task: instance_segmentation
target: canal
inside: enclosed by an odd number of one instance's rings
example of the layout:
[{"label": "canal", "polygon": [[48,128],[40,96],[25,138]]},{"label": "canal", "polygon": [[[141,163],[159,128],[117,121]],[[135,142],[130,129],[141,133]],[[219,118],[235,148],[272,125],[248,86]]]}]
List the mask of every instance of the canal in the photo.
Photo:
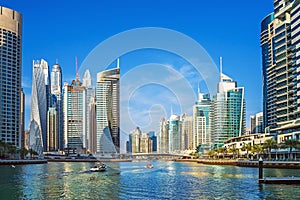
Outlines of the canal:
[{"label": "canal", "polygon": [[[154,168],[150,169],[145,168],[146,162],[133,162],[107,163],[108,168],[106,172],[90,172],[89,169],[95,164],[91,163],[82,163],[62,162],[43,164],[19,165],[14,167],[10,166],[0,166],[0,199],[10,200],[11,199],[248,199],[299,199],[300,195],[300,185],[270,185],[258,184],[258,168],[252,168],[228,166],[205,165],[194,163],[185,163],[168,161],[164,162],[160,161],[153,161]],[[264,169],[264,176],[300,176],[300,170],[284,169]]]}]

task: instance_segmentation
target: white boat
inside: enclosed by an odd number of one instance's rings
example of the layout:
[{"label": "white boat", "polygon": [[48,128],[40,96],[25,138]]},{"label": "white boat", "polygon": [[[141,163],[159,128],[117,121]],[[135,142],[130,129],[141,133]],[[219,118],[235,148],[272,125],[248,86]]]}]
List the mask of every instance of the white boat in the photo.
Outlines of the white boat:
[{"label": "white boat", "polygon": [[107,166],[103,163],[99,165],[95,165],[94,167],[90,168],[90,171],[93,172],[101,172],[106,171]]}]

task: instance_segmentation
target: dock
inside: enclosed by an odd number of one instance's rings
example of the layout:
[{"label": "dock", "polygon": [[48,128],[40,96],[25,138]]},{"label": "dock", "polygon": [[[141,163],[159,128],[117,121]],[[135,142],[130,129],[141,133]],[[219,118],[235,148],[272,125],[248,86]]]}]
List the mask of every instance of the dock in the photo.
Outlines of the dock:
[{"label": "dock", "polygon": [[262,179],[259,179],[259,183],[272,184],[300,184],[300,177],[266,177]]}]

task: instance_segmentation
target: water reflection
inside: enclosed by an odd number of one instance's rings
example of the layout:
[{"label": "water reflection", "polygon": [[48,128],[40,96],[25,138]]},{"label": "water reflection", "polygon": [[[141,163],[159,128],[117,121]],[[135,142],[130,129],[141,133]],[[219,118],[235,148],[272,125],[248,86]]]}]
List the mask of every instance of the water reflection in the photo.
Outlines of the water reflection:
[{"label": "water reflection", "polygon": [[[37,165],[29,165],[17,166],[13,168],[9,166],[0,166],[0,195],[1,199],[297,199],[300,195],[300,185],[271,185],[257,184],[258,170],[255,168],[245,168],[229,166],[212,166],[193,163],[160,162],[155,161],[153,169],[145,169],[145,162],[119,163],[108,163],[108,168],[106,172],[100,173],[93,173],[88,170],[95,163],[53,163]],[[300,170],[264,169],[265,176],[299,176]]]}]

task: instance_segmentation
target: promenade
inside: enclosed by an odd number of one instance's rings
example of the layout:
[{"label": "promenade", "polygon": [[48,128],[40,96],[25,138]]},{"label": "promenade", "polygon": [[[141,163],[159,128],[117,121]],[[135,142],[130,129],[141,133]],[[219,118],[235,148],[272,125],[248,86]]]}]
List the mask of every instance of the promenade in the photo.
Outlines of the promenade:
[{"label": "promenade", "polygon": [[32,164],[42,164],[47,163],[47,160],[43,159],[44,160],[0,160],[0,165],[17,165]]},{"label": "promenade", "polygon": [[[217,160],[199,159],[177,159],[176,162],[196,162],[200,164],[213,165],[229,165],[243,167],[258,167],[258,161],[240,160],[226,160],[221,159]],[[294,169],[300,169],[300,161],[264,161],[263,163],[263,167],[266,168],[275,168]]]}]

